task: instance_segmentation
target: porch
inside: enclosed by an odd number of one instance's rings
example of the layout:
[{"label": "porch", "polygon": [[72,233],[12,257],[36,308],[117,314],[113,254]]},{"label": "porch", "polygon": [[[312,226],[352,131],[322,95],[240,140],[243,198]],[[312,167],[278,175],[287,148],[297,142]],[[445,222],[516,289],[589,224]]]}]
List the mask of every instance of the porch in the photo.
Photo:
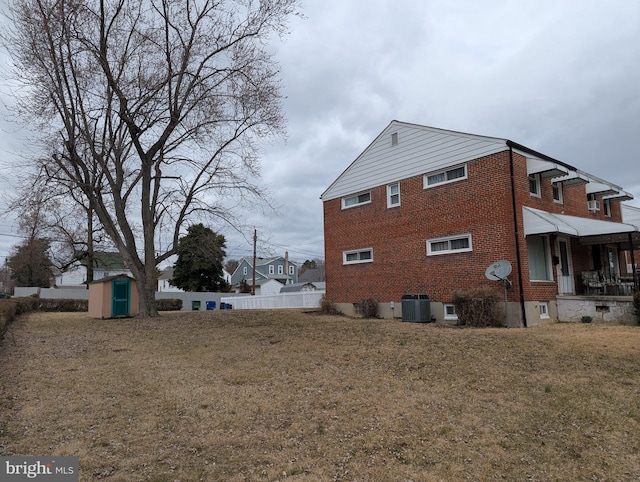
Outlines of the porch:
[{"label": "porch", "polygon": [[[531,279],[556,280],[559,296],[608,297],[630,297],[639,290],[640,269],[637,264],[637,255],[640,251],[640,228],[632,224],[607,221],[590,218],[551,213],[530,208],[523,207],[525,233],[528,241],[530,270],[543,274]],[[538,240],[536,251],[536,243],[529,243],[529,239]],[[545,267],[548,262],[551,266]]]},{"label": "porch", "polygon": [[632,296],[618,296],[596,295],[585,296],[577,295],[557,295],[556,300],[558,317],[558,321],[563,322],[583,322],[587,316],[590,321],[597,323],[604,323],[624,325],[638,325],[639,321],[634,312]]}]

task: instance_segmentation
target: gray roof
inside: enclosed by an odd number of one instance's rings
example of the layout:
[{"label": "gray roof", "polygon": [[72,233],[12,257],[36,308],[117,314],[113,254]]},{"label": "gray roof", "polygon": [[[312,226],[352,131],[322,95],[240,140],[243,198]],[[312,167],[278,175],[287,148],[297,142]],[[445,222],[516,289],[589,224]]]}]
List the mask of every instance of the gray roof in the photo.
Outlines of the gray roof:
[{"label": "gray roof", "polygon": [[302,275],[299,276],[298,281],[302,283],[307,282],[313,282],[311,283],[320,282],[325,282],[325,270],[324,266],[319,268],[305,270]]}]

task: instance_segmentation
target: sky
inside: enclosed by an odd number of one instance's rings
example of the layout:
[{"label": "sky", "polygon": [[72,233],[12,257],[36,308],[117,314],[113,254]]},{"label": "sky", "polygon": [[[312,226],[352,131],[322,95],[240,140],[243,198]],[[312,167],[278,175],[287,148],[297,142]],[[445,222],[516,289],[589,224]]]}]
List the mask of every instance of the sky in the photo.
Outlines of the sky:
[{"label": "sky", "polygon": [[[278,209],[265,213],[258,209],[245,213],[246,226],[241,233],[223,226],[209,226],[226,236],[229,259],[252,254],[253,227],[257,231],[259,256],[285,255],[296,261],[323,257],[323,226],[321,194],[392,120],[509,139],[618,185],[636,197],[627,204],[640,206],[640,4],[637,0],[379,0],[301,0],[302,17],[291,18],[289,35],[271,44],[281,68],[284,112],[288,121],[287,136],[264,145],[261,150],[262,184],[270,193]],[[0,105],[0,190],[10,190],[24,160],[22,155],[30,136],[11,123],[4,101]],[[0,218],[0,261],[19,240],[11,216]],[[0,97],[6,98],[8,85],[0,80]],[[0,69],[7,69],[6,59],[0,58]]]}]

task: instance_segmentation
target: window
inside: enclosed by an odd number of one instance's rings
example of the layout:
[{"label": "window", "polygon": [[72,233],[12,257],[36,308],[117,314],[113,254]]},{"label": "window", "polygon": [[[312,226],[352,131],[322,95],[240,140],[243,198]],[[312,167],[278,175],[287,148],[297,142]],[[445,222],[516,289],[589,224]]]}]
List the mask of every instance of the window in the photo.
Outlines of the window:
[{"label": "window", "polygon": [[529,175],[529,188],[530,194],[534,196],[539,197],[541,196],[540,187],[540,175],[538,174],[531,174],[533,175]]},{"label": "window", "polygon": [[391,136],[391,144],[392,146],[396,146],[398,143],[398,133],[392,133]]},{"label": "window", "polygon": [[471,234],[466,235],[428,240],[427,241],[427,255],[430,256],[432,255],[447,254],[458,252],[463,252],[472,251],[472,247]]},{"label": "window", "polygon": [[370,191],[365,192],[361,193],[351,196],[342,198],[342,207],[343,209],[369,203],[371,202],[371,198]]},{"label": "window", "polygon": [[243,268],[243,275],[247,275],[248,273],[248,268],[249,267],[245,266]]},{"label": "window", "polygon": [[278,265],[278,274],[281,275],[284,273],[284,267],[282,265]]},{"label": "window", "polygon": [[611,203],[610,199],[604,199],[602,204],[603,208],[604,214],[606,217],[611,217]]},{"label": "window", "polygon": [[373,261],[373,252],[372,248],[366,248],[366,249],[347,251],[343,251],[343,264],[351,264],[371,262]]},{"label": "window", "polygon": [[268,269],[269,273],[269,274],[273,274],[275,273],[275,269],[273,265],[269,265]]},{"label": "window", "polygon": [[539,310],[540,318],[542,319],[546,319],[550,318],[549,313],[548,307],[548,303],[546,302],[540,302],[539,305]]},{"label": "window", "polygon": [[553,281],[551,266],[551,260],[548,237],[542,236],[528,236],[527,241],[528,258],[529,266],[530,280],[535,281]]},{"label": "window", "polygon": [[295,273],[295,267],[293,265],[289,265],[289,275],[294,275]]},{"label": "window", "polygon": [[562,183],[560,182],[554,182],[553,184],[552,182],[553,194],[553,198],[554,202],[562,203],[563,201],[562,188]]},{"label": "window", "polygon": [[466,164],[457,167],[428,174],[425,174],[424,179],[424,188],[432,187],[438,185],[468,178],[467,177],[467,173]]},{"label": "window", "polygon": [[400,186],[399,182],[394,184],[387,185],[387,201],[388,207],[394,207],[400,205]]},{"label": "window", "polygon": [[458,320],[458,317],[455,311],[455,305],[451,304],[444,304],[444,319],[447,320]]}]

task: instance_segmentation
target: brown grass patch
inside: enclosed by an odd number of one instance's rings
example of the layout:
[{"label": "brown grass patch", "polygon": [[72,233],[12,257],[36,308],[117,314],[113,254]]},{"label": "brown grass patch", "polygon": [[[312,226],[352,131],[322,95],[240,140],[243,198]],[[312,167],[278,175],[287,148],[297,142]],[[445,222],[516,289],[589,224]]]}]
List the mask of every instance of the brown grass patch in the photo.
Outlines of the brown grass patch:
[{"label": "brown grass patch", "polygon": [[164,314],[159,320],[91,320],[84,314],[33,314],[16,322],[0,348],[0,450],[1,454],[79,456],[81,480],[135,481],[347,480],[351,481],[552,480],[640,480],[640,328],[589,324],[556,324],[528,329],[455,329],[421,324],[318,316],[292,311],[212,311]]}]

